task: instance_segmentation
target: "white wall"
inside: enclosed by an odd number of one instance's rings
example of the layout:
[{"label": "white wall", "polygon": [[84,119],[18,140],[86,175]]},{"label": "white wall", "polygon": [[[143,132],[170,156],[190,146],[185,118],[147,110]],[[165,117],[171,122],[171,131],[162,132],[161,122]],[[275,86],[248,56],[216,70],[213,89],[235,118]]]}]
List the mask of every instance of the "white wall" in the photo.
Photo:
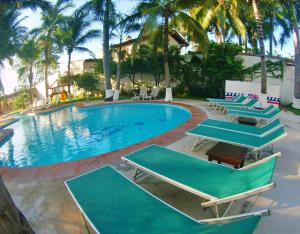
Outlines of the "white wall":
[{"label": "white wall", "polygon": [[[272,78],[268,77],[268,85],[273,86],[271,85],[279,86],[280,88],[280,95],[281,103],[284,104],[289,104],[293,102],[294,84],[294,66],[285,66],[284,72],[283,79],[276,78]],[[260,62],[260,57],[258,56],[251,56],[243,55],[239,57],[242,57],[244,60],[244,66],[247,67],[253,66],[255,64]],[[261,79],[258,77],[252,81],[255,83],[260,83]],[[270,59],[273,61],[278,61],[278,59]]]}]

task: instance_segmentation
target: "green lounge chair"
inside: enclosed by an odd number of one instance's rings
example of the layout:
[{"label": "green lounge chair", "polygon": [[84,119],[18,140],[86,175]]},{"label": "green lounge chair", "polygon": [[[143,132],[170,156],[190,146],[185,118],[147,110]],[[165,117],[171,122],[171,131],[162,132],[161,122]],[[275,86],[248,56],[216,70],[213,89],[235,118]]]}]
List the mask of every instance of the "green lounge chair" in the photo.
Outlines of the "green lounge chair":
[{"label": "green lounge chair", "polygon": [[[203,207],[215,206],[217,218],[218,216],[218,204],[230,203],[229,207],[236,200],[261,193],[276,187],[272,181],[272,177],[275,166],[276,159],[279,154],[271,156],[241,169],[235,169],[208,161],[204,160],[185,154],[164,148],[157,145],[152,145],[130,154],[126,156],[122,157],[123,160],[137,169],[148,173],[180,188],[208,200],[202,203]],[[135,173],[138,175],[139,171]]]},{"label": "green lounge chair", "polygon": [[240,111],[252,113],[265,114],[272,112],[272,111],[277,108],[272,105],[271,105],[266,108],[262,109],[245,109],[237,107],[230,107],[226,110],[229,111]]},{"label": "green lounge chair", "polygon": [[209,126],[209,127],[223,129],[231,131],[243,133],[262,137],[282,126],[284,126],[280,123],[279,119],[274,120],[261,127],[257,127],[226,121],[210,119],[206,119],[206,120],[202,122],[198,125]]},{"label": "green lounge chair", "polygon": [[263,136],[259,136],[247,134],[243,132],[239,132],[220,128],[216,128],[209,126],[202,125],[198,125],[198,126],[187,132],[185,134],[197,137],[193,147],[194,151],[198,147],[200,142],[204,140],[209,140],[218,142],[222,142],[230,144],[244,147],[249,149],[256,153],[262,149],[268,146],[273,144],[288,135],[285,131],[283,126],[280,127],[271,132],[269,132]]},{"label": "green lounge chair", "polygon": [[124,234],[156,234],[160,233],[187,234],[233,234],[237,233],[250,234],[254,232],[262,216],[269,213],[265,211],[219,219],[215,219],[199,221],[188,216],[159,199],[140,187],[118,172],[110,166],[106,166],[69,180],[65,182],[66,186],[77,205],[96,233],[111,234],[121,233]]},{"label": "green lounge chair", "polygon": [[227,114],[235,118],[236,117],[241,117],[252,118],[257,120],[261,120],[265,122],[268,122],[273,120],[279,118],[281,111],[279,108],[272,108],[274,109],[270,112],[266,113],[256,113],[243,111],[233,110],[229,110],[228,109]]},{"label": "green lounge chair", "polygon": [[222,111],[223,113],[228,109],[226,108],[233,107],[244,108],[248,109],[254,107],[257,103],[258,102],[257,99],[249,99],[249,101],[245,103],[244,102],[242,103],[217,103],[217,106],[216,110],[218,109]]},{"label": "green lounge chair", "polygon": [[231,99],[227,99],[219,98],[207,98],[207,101],[213,102],[224,101],[235,101],[239,99],[242,95],[240,95],[240,94],[235,96]]},{"label": "green lounge chair", "polygon": [[233,99],[229,100],[224,99],[220,100],[215,100],[211,99],[209,100],[208,98],[209,103],[210,101],[210,106],[213,107],[217,108],[216,107],[220,104],[225,103],[242,103],[248,98],[242,95],[239,95],[238,97],[232,100]]}]

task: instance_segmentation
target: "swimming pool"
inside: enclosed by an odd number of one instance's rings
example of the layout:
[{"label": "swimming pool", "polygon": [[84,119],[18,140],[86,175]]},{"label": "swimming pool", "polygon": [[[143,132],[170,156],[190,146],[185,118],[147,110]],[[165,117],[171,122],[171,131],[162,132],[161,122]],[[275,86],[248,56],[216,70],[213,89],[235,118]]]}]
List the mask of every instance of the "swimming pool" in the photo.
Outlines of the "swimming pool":
[{"label": "swimming pool", "polygon": [[26,167],[46,165],[62,162],[72,161],[106,153],[132,145],[162,134],[168,131],[187,121],[191,116],[190,111],[178,106],[166,104],[141,103],[133,103],[129,104],[113,104],[79,109],[74,106],[64,108],[51,113],[35,116],[22,116],[19,121],[8,127],[14,129],[14,136],[0,147],[0,166],[13,167]]}]

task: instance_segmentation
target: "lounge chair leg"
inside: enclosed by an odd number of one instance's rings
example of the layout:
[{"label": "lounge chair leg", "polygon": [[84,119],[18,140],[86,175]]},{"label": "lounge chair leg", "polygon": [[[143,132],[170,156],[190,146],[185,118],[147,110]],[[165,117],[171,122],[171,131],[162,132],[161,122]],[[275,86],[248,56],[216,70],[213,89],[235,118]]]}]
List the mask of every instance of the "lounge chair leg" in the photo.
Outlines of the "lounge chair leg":
[{"label": "lounge chair leg", "polygon": [[192,148],[193,153],[195,150],[196,152],[199,147],[205,140],[197,137],[192,147]]},{"label": "lounge chair leg", "polygon": [[81,213],[84,223],[85,226],[88,233],[89,234],[90,234],[90,232],[85,218],[83,214]]},{"label": "lounge chair leg", "polygon": [[224,212],[222,216],[223,217],[224,217],[231,207],[234,201],[231,201],[230,203]]},{"label": "lounge chair leg", "polygon": [[218,205],[216,204],[215,206],[216,218],[219,218]]},{"label": "lounge chair leg", "polygon": [[145,173],[141,170],[137,168],[135,169],[135,173],[133,177],[133,181],[136,181],[138,178],[140,176]]}]

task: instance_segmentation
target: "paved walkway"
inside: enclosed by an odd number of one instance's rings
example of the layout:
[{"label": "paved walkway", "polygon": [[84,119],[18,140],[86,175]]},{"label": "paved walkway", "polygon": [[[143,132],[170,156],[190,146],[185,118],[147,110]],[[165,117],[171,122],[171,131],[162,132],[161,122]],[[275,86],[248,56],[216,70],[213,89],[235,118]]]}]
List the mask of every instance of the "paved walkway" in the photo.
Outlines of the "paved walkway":
[{"label": "paved walkway", "polygon": [[[264,194],[257,199],[249,199],[250,202],[256,201],[255,205],[252,210],[259,210],[270,207],[272,211],[272,215],[263,219],[257,230],[257,234],[267,233],[278,234],[295,234],[300,232],[300,155],[296,153],[300,150],[300,116],[285,112],[282,119],[288,133],[288,137],[275,145],[274,152],[281,151],[284,156],[279,159],[274,176],[274,180],[278,187]],[[61,234],[68,233],[87,233],[81,214],[70,197],[63,183],[63,179],[58,179],[41,181],[33,179],[24,183],[14,179],[6,181],[7,186],[17,205],[24,213],[29,220],[36,233],[57,233]],[[158,180],[151,176],[146,176],[138,183],[153,193],[177,208],[198,219],[211,217],[212,213],[208,210],[204,212],[200,206],[201,199],[197,197],[168,184]],[[193,142],[193,137],[185,137],[167,146],[170,148],[193,154],[203,158],[203,152],[212,145],[209,144],[204,146],[201,151],[191,152],[191,146]],[[178,101],[198,107],[207,112],[209,117],[220,118],[225,117],[209,109],[206,102],[190,100],[178,100]],[[120,170],[131,178],[133,172],[132,168],[120,161],[114,161],[113,166]],[[242,204],[238,204],[237,209],[247,209],[252,204],[248,202],[246,207]]]}]

